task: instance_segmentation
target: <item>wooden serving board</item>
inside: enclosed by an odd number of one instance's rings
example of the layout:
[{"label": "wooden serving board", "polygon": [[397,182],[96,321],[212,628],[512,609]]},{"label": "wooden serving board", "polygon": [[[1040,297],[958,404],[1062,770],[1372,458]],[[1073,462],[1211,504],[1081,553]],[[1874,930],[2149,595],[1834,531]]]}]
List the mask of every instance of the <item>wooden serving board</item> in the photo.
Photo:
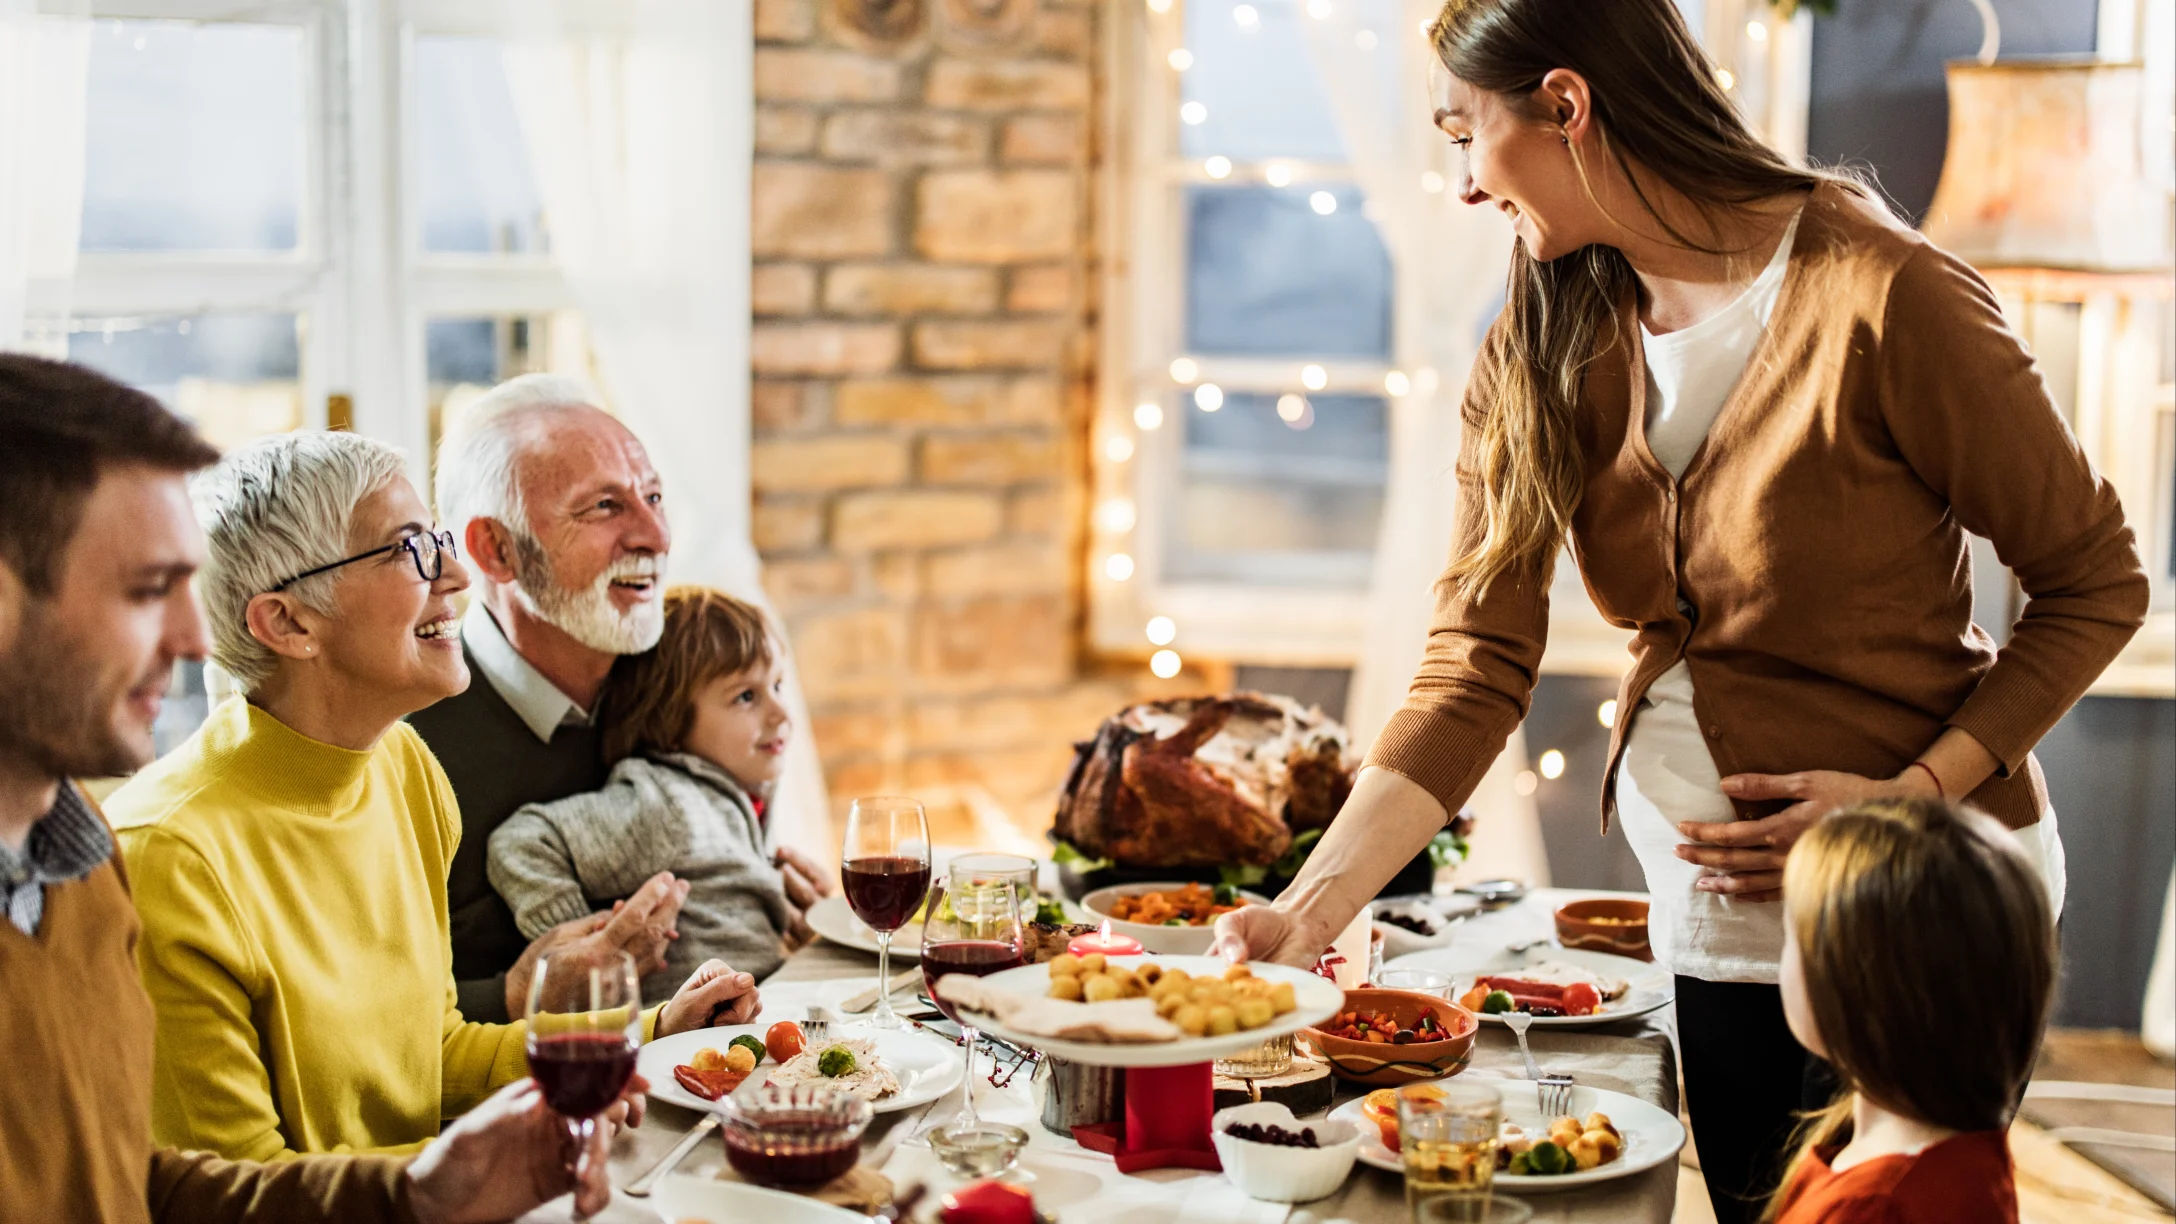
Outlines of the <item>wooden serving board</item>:
[{"label": "wooden serving board", "polygon": [[1296,1055],[1291,1068],[1283,1075],[1249,1080],[1217,1075],[1213,1082],[1213,1108],[1218,1110],[1259,1100],[1286,1105],[1297,1118],[1325,1112],[1332,1104],[1334,1081],[1326,1065]]}]

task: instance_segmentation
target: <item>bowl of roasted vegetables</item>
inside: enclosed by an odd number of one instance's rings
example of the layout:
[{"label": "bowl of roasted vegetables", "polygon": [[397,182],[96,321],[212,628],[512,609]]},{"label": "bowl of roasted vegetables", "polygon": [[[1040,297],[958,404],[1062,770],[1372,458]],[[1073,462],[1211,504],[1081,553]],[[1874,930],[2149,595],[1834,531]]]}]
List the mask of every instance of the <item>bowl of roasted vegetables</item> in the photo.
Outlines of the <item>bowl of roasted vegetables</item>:
[{"label": "bowl of roasted vegetables", "polygon": [[1469,1061],[1479,1022],[1471,1013],[1437,996],[1414,991],[1364,987],[1345,991],[1344,1007],[1331,1019],[1299,1033],[1338,1077],[1360,1085],[1387,1086],[1457,1074]]},{"label": "bowl of roasted vegetables", "polygon": [[1120,885],[1087,893],[1079,903],[1093,921],[1110,920],[1112,932],[1126,934],[1140,941],[1148,954],[1205,955],[1214,939],[1214,922],[1219,916],[1250,904],[1268,904],[1267,899],[1226,884],[1171,882]]}]

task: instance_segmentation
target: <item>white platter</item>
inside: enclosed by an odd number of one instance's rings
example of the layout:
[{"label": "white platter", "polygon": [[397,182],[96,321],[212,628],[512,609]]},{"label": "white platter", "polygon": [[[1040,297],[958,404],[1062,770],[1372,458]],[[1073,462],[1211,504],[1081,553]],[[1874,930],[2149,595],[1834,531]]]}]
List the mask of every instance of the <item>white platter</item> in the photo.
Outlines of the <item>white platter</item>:
[{"label": "white platter", "polygon": [[[1617,999],[1606,1001],[1598,1012],[1587,1016],[1534,1017],[1533,1028],[1585,1028],[1640,1016],[1669,1004],[1674,996],[1673,978],[1668,971],[1656,965],[1624,957],[1550,945],[1538,946],[1522,953],[1511,953],[1501,946],[1476,946],[1466,945],[1414,953],[1385,962],[1384,969],[1427,969],[1452,977],[1451,998],[1455,1000],[1469,990],[1477,975],[1515,975],[1520,968],[1545,961],[1561,961],[1629,982],[1629,990]],[[1484,1023],[1503,1024],[1501,1016],[1477,1013]]]},{"label": "white platter", "polygon": [[[1674,1159],[1686,1140],[1685,1130],[1674,1115],[1636,1097],[1577,1084],[1573,1090],[1573,1114],[1581,1117],[1598,1110],[1608,1116],[1625,1140],[1620,1158],[1589,1170],[1550,1176],[1514,1176],[1500,1172],[1494,1177],[1494,1186],[1515,1193],[1545,1193],[1571,1189],[1631,1176]],[[1358,1160],[1368,1165],[1403,1175],[1402,1158],[1382,1144],[1379,1127],[1363,1113],[1363,1098],[1356,1098],[1333,1110],[1329,1116],[1354,1122],[1362,1131]],[[1504,1118],[1532,1134],[1546,1127],[1538,1106],[1537,1087],[1532,1081],[1467,1079],[1460,1082],[1496,1087],[1504,1098]]]},{"label": "white platter", "polygon": [[[1251,967],[1256,976],[1272,982],[1287,981],[1294,985],[1296,1007],[1262,1027],[1214,1037],[1186,1038],[1163,1043],[1103,1044],[1029,1036],[983,1016],[976,1025],[989,1035],[1086,1065],[1125,1067],[1175,1066],[1210,1061],[1247,1050],[1271,1038],[1315,1025],[1335,1014],[1343,1006],[1344,992],[1331,982],[1304,970],[1260,962]],[[1048,992],[1048,962],[1002,971],[983,979],[995,988],[1038,998]],[[1142,956],[1111,959],[1128,968],[1152,962],[1165,969],[1179,968],[1195,976],[1221,976],[1229,964],[1221,958],[1205,956]]]},{"label": "white platter", "polygon": [[[843,895],[835,893],[821,899],[807,910],[805,916],[810,928],[829,941],[875,954],[879,949],[876,932],[856,917]],[[917,919],[901,927],[894,935],[891,950],[892,956],[917,959],[924,925]]]},{"label": "white platter", "polygon": [[[914,1030],[898,1031],[877,1030],[853,1025],[834,1025],[831,1035],[874,1039],[879,1055],[890,1065],[901,1086],[892,1096],[871,1103],[876,1114],[908,1109],[938,1099],[958,1085],[963,1065],[959,1049],[941,1038]],[[638,1052],[638,1072],[650,1082],[649,1096],[689,1108],[706,1111],[716,1109],[718,1104],[688,1091],[674,1078],[673,1067],[688,1063],[702,1047],[726,1050],[735,1037],[746,1034],[762,1039],[767,1026],[725,1026],[677,1034],[652,1041]],[[765,1073],[779,1065],[766,1057],[751,1075],[750,1082],[761,1082]]]},{"label": "white platter", "polygon": [[[1081,898],[1080,907],[1092,924],[1109,919],[1113,933],[1134,937],[1151,954],[1202,955],[1207,953],[1215,934],[1213,925],[1188,925],[1168,926],[1133,922],[1111,917],[1107,910],[1120,897],[1179,890],[1185,882],[1118,884],[1090,892]],[[1248,904],[1267,905],[1270,899],[1241,889],[1240,895]]]},{"label": "white platter", "polygon": [[664,1178],[656,1187],[648,1202],[663,1219],[679,1224],[683,1221],[701,1221],[707,1224],[740,1224],[744,1221],[760,1220],[767,1224],[867,1224],[869,1217],[804,1196],[742,1183],[680,1174]]}]

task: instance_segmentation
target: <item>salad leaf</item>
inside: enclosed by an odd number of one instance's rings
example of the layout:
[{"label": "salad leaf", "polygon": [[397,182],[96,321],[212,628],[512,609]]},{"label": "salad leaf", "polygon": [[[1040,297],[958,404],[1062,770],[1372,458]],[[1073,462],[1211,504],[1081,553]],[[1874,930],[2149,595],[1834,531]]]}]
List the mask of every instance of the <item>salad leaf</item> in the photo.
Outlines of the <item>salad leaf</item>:
[{"label": "salad leaf", "polygon": [[1444,829],[1436,834],[1429,843],[1428,850],[1431,865],[1438,870],[1459,865],[1468,857],[1469,849],[1465,839],[1450,829]]},{"label": "salad leaf", "polygon": [[1049,898],[1038,897],[1033,921],[1038,924],[1063,925],[1070,921],[1062,902]]},{"label": "salad leaf", "polygon": [[1288,850],[1270,869],[1275,874],[1288,877],[1297,876],[1316,843],[1320,841],[1326,830],[1318,828],[1308,830],[1297,835],[1293,839]]},{"label": "salad leaf", "polygon": [[1261,883],[1268,878],[1270,868],[1258,866],[1225,864],[1219,867],[1220,879],[1224,885],[1235,887],[1250,887]]},{"label": "salad leaf", "polygon": [[1114,865],[1113,859],[1090,857],[1065,840],[1055,840],[1051,859],[1060,866],[1071,864],[1079,872],[1084,874],[1107,869]]}]

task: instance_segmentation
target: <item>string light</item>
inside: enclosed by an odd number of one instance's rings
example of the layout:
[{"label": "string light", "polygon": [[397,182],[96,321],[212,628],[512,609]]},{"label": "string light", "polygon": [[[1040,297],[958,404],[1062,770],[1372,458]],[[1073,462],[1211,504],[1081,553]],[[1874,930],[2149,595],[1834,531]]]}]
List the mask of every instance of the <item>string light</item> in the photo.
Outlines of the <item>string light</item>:
[{"label": "string light", "polygon": [[1259,12],[1250,4],[1240,4],[1233,7],[1232,14],[1233,18],[1238,25],[1245,29],[1252,30],[1258,28],[1260,21]]},{"label": "string light", "polygon": [[1169,616],[1155,616],[1148,621],[1145,628],[1146,637],[1153,645],[1166,646],[1175,640],[1176,632],[1175,622]]},{"label": "string light", "polygon": [[1329,0],[1309,0],[1306,9],[1309,16],[1318,20],[1325,20],[1331,15],[1332,7]]},{"label": "string light", "polygon": [[1181,384],[1190,384],[1195,381],[1199,373],[1198,365],[1192,358],[1180,357],[1173,360],[1168,368],[1172,379]]},{"label": "string light", "polygon": [[1150,661],[1150,671],[1158,678],[1168,679],[1177,675],[1182,667],[1182,661],[1177,653],[1170,649],[1160,649],[1153,654]]},{"label": "string light", "polygon": [[1182,47],[1172,50],[1167,57],[1167,62],[1172,69],[1183,73],[1193,66],[1195,59],[1190,50]]},{"label": "string light", "polygon": [[1746,34],[1748,39],[1756,43],[1764,43],[1768,36],[1768,30],[1765,24],[1757,19],[1749,22],[1746,28]]},{"label": "string light", "polygon": [[1735,84],[1735,76],[1729,69],[1718,67],[1716,71],[1716,78],[1722,90],[1729,91],[1733,89]]},{"label": "string light", "polygon": [[1106,500],[1097,506],[1096,517],[1098,527],[1110,534],[1121,534],[1131,530],[1136,522],[1135,505],[1130,499],[1119,497]]},{"label": "string light", "polygon": [[1225,396],[1220,387],[1213,383],[1203,383],[1195,389],[1193,397],[1197,408],[1206,413],[1213,413],[1221,409],[1225,401]]},{"label": "string light", "polygon": [[1392,397],[1403,397],[1411,390],[1410,378],[1400,370],[1392,370],[1385,374],[1384,383],[1386,392]]},{"label": "string light", "polygon": [[1301,370],[1301,379],[1303,386],[1312,391],[1319,391],[1325,388],[1327,384],[1327,371],[1319,364],[1308,364]]},{"label": "string light", "polygon": [[1600,703],[1597,710],[1597,721],[1604,729],[1613,729],[1617,719],[1619,707],[1617,699],[1611,698]]},{"label": "string light", "polygon": [[1172,0],[1146,0],[1147,7],[1152,11],[1160,14],[1168,12],[1171,7]]},{"label": "string light", "polygon": [[1124,553],[1113,553],[1106,558],[1104,568],[1106,576],[1116,582],[1125,582],[1134,574],[1135,564],[1133,558]]},{"label": "string light", "polygon": [[1551,748],[1542,754],[1538,762],[1540,773],[1544,778],[1552,780],[1562,777],[1565,767],[1565,757],[1561,751]]},{"label": "string light", "polygon": [[1163,410],[1159,404],[1151,401],[1144,401],[1136,406],[1133,417],[1136,426],[1145,431],[1152,431],[1160,427],[1164,419]]},{"label": "string light", "polygon": [[1424,191],[1429,194],[1441,194],[1447,186],[1446,178],[1439,172],[1430,170],[1424,172],[1421,177],[1421,184]]},{"label": "string light", "polygon": [[1335,195],[1325,190],[1312,193],[1309,200],[1311,209],[1319,215],[1327,216],[1333,214],[1337,209],[1337,201]]},{"label": "string light", "polygon": [[1135,445],[1131,438],[1123,434],[1112,434],[1107,439],[1105,445],[1105,455],[1107,460],[1114,463],[1124,463],[1131,459],[1135,451]]},{"label": "string light", "polygon": [[1180,116],[1183,122],[1189,125],[1199,125],[1205,122],[1208,116],[1207,107],[1199,100],[1186,102],[1180,109]]},{"label": "string light", "polygon": [[1515,792],[1522,797],[1533,795],[1538,788],[1538,778],[1532,770],[1526,770],[1518,773],[1515,778],[1514,783]]},{"label": "string light", "polygon": [[1278,416],[1287,423],[1294,423],[1307,413],[1308,407],[1306,399],[1298,394],[1286,393],[1277,400],[1276,409]]},{"label": "string light", "polygon": [[1229,159],[1221,155],[1215,155],[1206,159],[1204,163],[1204,172],[1212,179],[1221,180],[1227,178],[1232,170],[1232,164]]},{"label": "string light", "polygon": [[1272,162],[1264,168],[1264,179],[1269,185],[1280,188],[1289,185],[1293,178],[1293,171],[1291,165],[1281,162]]}]

